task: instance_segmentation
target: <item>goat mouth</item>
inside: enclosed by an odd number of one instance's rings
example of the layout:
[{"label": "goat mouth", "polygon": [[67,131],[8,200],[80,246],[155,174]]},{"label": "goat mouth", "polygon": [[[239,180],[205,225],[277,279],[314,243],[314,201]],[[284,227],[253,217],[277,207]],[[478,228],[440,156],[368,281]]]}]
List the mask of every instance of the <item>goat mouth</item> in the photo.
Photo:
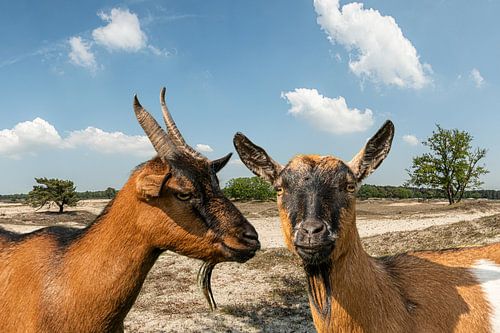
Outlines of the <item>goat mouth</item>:
[{"label": "goat mouth", "polygon": [[334,243],[327,243],[325,244],[311,245],[307,245],[295,244],[295,247],[298,254],[306,264],[316,264],[321,263],[328,260],[330,254],[333,249]]},{"label": "goat mouth", "polygon": [[250,248],[244,249],[237,249],[230,246],[222,242],[221,244],[224,252],[229,255],[227,256],[231,261],[235,261],[241,263],[248,261],[250,259],[255,256],[256,251],[260,249],[260,244],[257,245]]}]

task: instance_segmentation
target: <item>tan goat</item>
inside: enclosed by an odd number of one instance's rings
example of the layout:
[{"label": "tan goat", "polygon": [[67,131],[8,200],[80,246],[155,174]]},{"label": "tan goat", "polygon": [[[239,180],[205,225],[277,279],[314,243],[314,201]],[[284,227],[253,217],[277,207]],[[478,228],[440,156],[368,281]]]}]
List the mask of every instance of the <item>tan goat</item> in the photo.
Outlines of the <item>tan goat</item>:
[{"label": "tan goat", "polygon": [[92,224],[83,230],[58,227],[49,227],[27,234],[17,234],[0,229],[0,332],[123,332],[123,321],[134,302],[149,271],[161,253],[167,250],[203,260],[211,265],[224,261],[244,262],[253,256],[260,246],[256,231],[221,191],[216,174],[229,160],[230,155],[211,162],[186,144],[171,117],[164,101],[165,88],[161,91],[160,99],[168,132],[166,133],[135,97],[134,108],[137,118],[159,155],[137,168],[115,198]]},{"label": "tan goat", "polygon": [[394,134],[394,125],[388,120],[350,162],[346,163],[332,156],[302,155],[296,156],[284,167],[276,162],[261,148],[257,146],[240,133],[235,134],[234,144],[242,160],[251,171],[272,183],[276,187],[282,229],[287,247],[301,257],[307,277],[309,299],[315,326],[318,332],[372,332],[376,333],[407,332],[461,332],[465,333],[500,332],[500,243],[479,247],[407,253],[389,257],[373,258],[364,251],[356,226],[355,193],[362,180],[378,167],[389,152]]}]

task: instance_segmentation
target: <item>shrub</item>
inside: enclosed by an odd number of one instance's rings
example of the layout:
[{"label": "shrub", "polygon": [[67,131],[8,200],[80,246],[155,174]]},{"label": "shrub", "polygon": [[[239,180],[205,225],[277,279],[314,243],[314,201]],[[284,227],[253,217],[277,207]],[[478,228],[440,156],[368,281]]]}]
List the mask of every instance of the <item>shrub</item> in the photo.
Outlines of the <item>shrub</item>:
[{"label": "shrub", "polygon": [[55,203],[59,208],[59,213],[63,213],[65,205],[72,206],[76,206],[78,199],[76,195],[75,187],[73,182],[69,180],[39,178],[35,178],[35,180],[39,185],[33,186],[33,190],[28,194],[27,201],[31,206],[38,207],[40,208],[48,204]]},{"label": "shrub", "polygon": [[263,180],[257,177],[252,177],[250,178],[244,177],[240,178],[236,178],[229,180],[224,190],[225,195],[233,199],[242,200],[268,200],[276,198],[276,193],[274,189],[270,184]]}]

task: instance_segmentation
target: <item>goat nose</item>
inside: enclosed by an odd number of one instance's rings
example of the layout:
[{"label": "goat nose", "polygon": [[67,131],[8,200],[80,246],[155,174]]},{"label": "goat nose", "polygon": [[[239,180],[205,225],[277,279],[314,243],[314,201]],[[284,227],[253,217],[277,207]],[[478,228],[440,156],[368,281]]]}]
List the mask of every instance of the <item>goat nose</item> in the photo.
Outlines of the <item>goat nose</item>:
[{"label": "goat nose", "polygon": [[326,228],[325,224],[319,221],[308,221],[304,223],[303,222],[302,228],[308,235],[312,235],[317,234],[323,232]]},{"label": "goat nose", "polygon": [[256,232],[253,230],[248,230],[243,233],[243,237],[252,240],[258,240],[258,236]]},{"label": "goat nose", "polygon": [[252,246],[259,246],[260,244],[258,240],[258,235],[255,229],[252,225],[249,224],[245,226],[245,229],[242,234],[242,237],[245,242]]}]

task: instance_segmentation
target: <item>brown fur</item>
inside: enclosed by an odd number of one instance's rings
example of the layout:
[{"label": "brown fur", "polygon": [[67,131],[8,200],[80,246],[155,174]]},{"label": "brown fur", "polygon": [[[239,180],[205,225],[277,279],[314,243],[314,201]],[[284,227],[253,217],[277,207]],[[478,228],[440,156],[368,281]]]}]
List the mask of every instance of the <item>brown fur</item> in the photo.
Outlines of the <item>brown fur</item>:
[{"label": "brown fur", "polygon": [[158,197],[158,184],[170,169],[157,157],[134,172],[105,214],[66,245],[61,245],[56,237],[47,231],[40,231],[24,236],[0,233],[0,331],[4,333],[15,332],[122,332],[123,320],[137,297],[145,278],[161,251],[170,250],[192,257],[215,263],[235,259],[222,244],[227,237],[235,247],[246,248],[237,241],[239,233],[238,225],[234,225],[222,206],[216,213],[226,232],[217,234],[211,229],[181,201],[174,198],[173,189],[185,191],[194,185],[186,178],[181,176],[171,178],[166,185],[167,189]]},{"label": "brown fur", "polygon": [[[477,281],[469,270],[476,260],[488,259],[500,265],[500,244],[482,247],[434,252],[415,252],[382,259],[372,258],[363,249],[356,227],[355,198],[353,198],[348,210],[342,210],[340,220],[341,228],[334,250],[331,254],[331,269],[329,277],[332,289],[330,310],[325,318],[312,302],[311,307],[315,326],[318,332],[483,332],[490,332],[489,321],[489,306]],[[322,164],[317,160],[317,156],[297,156],[286,168],[302,169],[313,160],[324,168],[335,168],[339,161],[329,157]],[[309,277],[311,287],[310,298],[317,296],[320,308],[327,304],[325,282],[316,276]],[[279,197],[278,204],[285,241],[289,249],[295,252],[293,243],[292,226]]]},{"label": "brown fur", "polygon": [[356,227],[355,190],[363,180],[379,166],[389,152],[394,134],[394,125],[388,120],[350,162],[346,163],[334,157],[323,157],[316,155],[298,155],[285,166],[278,165],[263,149],[253,143],[240,132],[235,135],[234,144],[243,162],[257,175],[270,181],[278,190],[278,206],[282,229],[287,247],[302,258],[308,281],[310,305],[316,330],[322,333],[335,332],[414,333],[491,332],[490,321],[491,309],[485,294],[470,268],[479,260],[486,259],[500,265],[500,243],[482,247],[401,254],[393,257],[377,258],[370,257],[364,250]]}]

